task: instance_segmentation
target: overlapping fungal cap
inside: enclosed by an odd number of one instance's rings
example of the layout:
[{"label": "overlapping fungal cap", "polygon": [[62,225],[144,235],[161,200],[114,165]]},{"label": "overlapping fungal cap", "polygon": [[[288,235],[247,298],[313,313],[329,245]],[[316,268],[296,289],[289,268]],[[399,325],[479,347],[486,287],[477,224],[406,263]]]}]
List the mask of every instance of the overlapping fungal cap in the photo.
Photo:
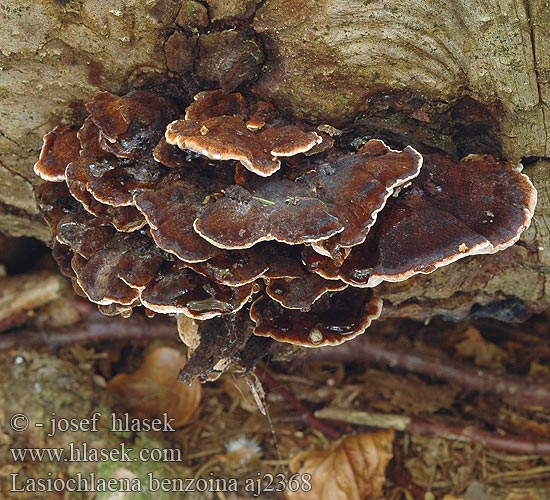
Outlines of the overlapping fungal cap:
[{"label": "overlapping fungal cap", "polygon": [[184,266],[173,264],[166,267],[148,287],[141,293],[141,301],[144,306],[153,311],[161,313],[182,313],[191,318],[203,320],[226,314],[234,313],[241,309],[252,295],[254,288],[252,283],[233,287],[221,285],[212,282],[207,278]]},{"label": "overlapping fungal cap", "polygon": [[333,255],[325,246],[328,242],[331,248],[355,246],[364,240],[377,215],[393,192],[419,174],[423,159],[415,150],[409,147],[402,152],[390,150],[382,141],[373,140],[357,153],[339,157],[335,161],[318,163],[316,167],[305,170],[293,180],[279,176],[267,179],[256,178],[249,181],[245,187],[235,185],[227,188],[224,197],[214,200],[203,209],[194,224],[194,228],[203,238],[220,247],[230,249],[248,248],[261,241],[274,240],[294,245],[311,244],[323,254]]},{"label": "overlapping fungal cap", "polygon": [[[98,130],[100,147],[107,152],[111,153],[117,157],[129,159],[136,158],[148,159],[151,155],[151,151],[162,137],[166,123],[176,118],[179,112],[177,107],[163,98],[153,93],[144,91],[134,91],[121,98],[108,92],[97,92],[86,105],[91,120]],[[148,162],[141,162],[145,166]]]},{"label": "overlapping fungal cap", "polygon": [[255,323],[255,334],[261,336],[268,336],[278,340],[288,342],[306,347],[318,347],[328,345],[337,345],[353,338],[364,332],[370,325],[372,321],[380,316],[382,308],[382,301],[374,296],[371,290],[348,289],[343,292],[326,294],[320,300],[315,303],[309,312],[288,309],[276,302],[270,301],[264,296],[257,299],[252,305],[250,312],[250,316]]},{"label": "overlapping fungal cap", "polygon": [[[187,167],[169,173],[152,189],[137,194],[133,199],[136,206],[144,216],[150,228],[151,235],[158,246],[185,262],[192,263],[205,261],[219,254],[220,250],[202,238],[193,230],[193,223],[205,199],[211,192],[207,187],[211,182],[208,178],[203,176],[200,171],[194,170],[190,171]],[[214,174],[215,179],[211,184],[217,183],[218,177]]]},{"label": "overlapping fungal cap", "polygon": [[36,174],[47,181],[56,182],[62,182],[65,178],[65,171],[66,165],[78,156],[80,148],[80,143],[75,131],[63,125],[59,125],[44,136],[43,144],[39,159],[34,166],[34,170]]},{"label": "overlapping fungal cap", "polygon": [[[308,124],[284,120],[270,103],[245,100],[241,94],[217,90],[198,93],[183,115],[174,103],[143,90],[120,97],[106,92],[97,93],[86,106],[89,115],[78,131],[59,126],[47,135],[35,171],[47,181],[36,191],[40,209],[52,231],[54,255],[63,273],[72,280],[77,292],[95,302],[103,313],[129,315],[134,307],[143,306],[150,313],[181,314],[193,319],[231,318],[257,335],[308,347],[339,344],[360,334],[381,314],[381,302],[370,289],[382,281],[399,281],[417,273],[427,273],[467,255],[496,252],[514,243],[531,220],[537,195],[528,178],[505,162],[475,155],[456,164],[440,154],[423,157],[409,145],[401,151],[389,148],[381,140],[371,140],[356,150]],[[212,354],[212,345],[196,352]],[[219,332],[220,345],[226,341],[223,330]]]},{"label": "overlapping fungal cap", "polygon": [[260,242],[273,240],[293,245],[317,242],[328,238],[344,229],[343,224],[327,210],[327,206],[320,200],[303,192],[297,184],[287,179],[266,182],[251,192],[238,185],[229,186],[225,191],[223,197],[208,204],[201,212],[194,222],[194,229],[203,238],[212,244],[224,249],[244,249],[249,248]]},{"label": "overlapping fungal cap", "polygon": [[383,281],[402,281],[417,273],[427,274],[438,268],[470,255],[495,253],[514,244],[529,225],[535,209],[537,194],[529,178],[506,162],[497,162],[492,157],[473,155],[455,163],[442,155],[426,155],[421,173],[408,189],[389,202],[363,243],[353,248],[345,261],[340,265],[333,260],[316,255],[311,250],[304,252],[303,259],[309,269],[328,279],[339,279],[355,287],[373,287]]},{"label": "overlapping fungal cap", "polygon": [[396,191],[418,176],[422,165],[422,156],[408,145],[403,152],[392,150],[379,140],[370,140],[354,155],[346,156],[325,167],[325,171],[318,172],[314,182],[316,194],[323,198],[340,220],[345,221],[344,230],[335,237],[314,246],[319,253],[340,257],[340,248],[351,248],[363,242],[370,229],[376,221],[377,215],[384,207],[389,197]]},{"label": "overlapping fungal cap", "polygon": [[285,125],[272,118],[269,106],[263,102],[249,109],[240,93],[225,94],[219,90],[210,92],[202,92],[195,96],[195,102],[188,108],[184,119],[170,123],[166,132],[166,140],[169,144],[176,145],[183,150],[193,151],[214,160],[237,160],[250,172],[263,177],[268,177],[281,168],[279,157],[288,157],[307,152],[324,140],[318,133],[304,130],[294,125]]}]

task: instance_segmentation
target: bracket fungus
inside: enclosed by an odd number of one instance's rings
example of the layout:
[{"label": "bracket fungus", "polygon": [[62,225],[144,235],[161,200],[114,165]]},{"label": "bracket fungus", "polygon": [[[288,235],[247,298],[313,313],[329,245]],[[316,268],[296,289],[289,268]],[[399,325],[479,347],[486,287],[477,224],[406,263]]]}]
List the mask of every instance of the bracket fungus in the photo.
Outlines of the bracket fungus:
[{"label": "bracket fungus", "polygon": [[[196,320],[229,318],[257,336],[309,347],[338,344],[359,335],[381,314],[382,303],[372,289],[383,281],[402,281],[417,273],[427,273],[469,255],[497,252],[515,243],[532,218],[537,193],[527,177],[508,163],[485,156],[470,156],[457,163],[438,153],[423,156],[410,146],[395,151],[374,138],[355,151],[342,139],[329,137],[323,128],[284,119],[269,102],[246,100],[239,92],[201,91],[183,112],[174,102],[147,91],[136,91],[121,97],[105,92],[96,93],[86,107],[89,114],[79,131],[59,125],[47,135],[34,171],[46,181],[37,190],[38,205],[52,232],[54,256],[64,274],[71,278],[77,292],[96,302],[103,313],[128,315],[138,305],[150,312],[183,315]],[[221,358],[211,357],[213,329],[208,330],[208,346],[193,344],[199,354],[222,366]],[[220,346],[226,341],[222,330],[218,335]],[[232,346],[248,343],[231,339]]]},{"label": "bracket fungus", "polygon": [[80,144],[75,131],[63,125],[59,125],[45,135],[39,159],[34,166],[34,172],[43,179],[53,182],[61,182],[65,180],[65,169],[68,163],[79,156]]},{"label": "bracket fungus", "polygon": [[239,93],[226,94],[219,90],[210,92],[202,92],[195,96],[195,102],[189,106],[184,119],[177,120],[169,124],[166,131],[166,140],[168,144],[177,145],[180,149],[193,151],[214,160],[238,160],[248,171],[263,177],[268,177],[281,168],[279,157],[288,157],[307,152],[323,141],[322,136],[315,132],[303,130],[294,125],[287,125],[273,119],[271,124],[266,122],[270,117],[267,105],[261,102],[249,108]]},{"label": "bracket fungus", "polygon": [[354,287],[374,287],[383,281],[394,282],[402,281],[418,273],[428,274],[439,268],[470,255],[495,253],[514,244],[529,225],[536,205],[537,193],[527,176],[514,169],[510,163],[495,161],[492,157],[472,155],[456,163],[441,155],[426,155],[421,173],[407,190],[389,201],[363,243],[353,248],[342,264],[308,251],[304,254],[304,261],[309,269],[328,279],[340,279]]}]

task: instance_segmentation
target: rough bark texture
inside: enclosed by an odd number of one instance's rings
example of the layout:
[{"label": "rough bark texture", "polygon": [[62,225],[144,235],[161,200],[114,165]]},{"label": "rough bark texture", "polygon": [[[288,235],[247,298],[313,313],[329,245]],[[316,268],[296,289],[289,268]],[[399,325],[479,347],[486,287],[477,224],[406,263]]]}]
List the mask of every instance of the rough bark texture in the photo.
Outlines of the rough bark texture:
[{"label": "rough bark texture", "polygon": [[[80,123],[83,100],[97,90],[126,91],[140,74],[168,72],[191,71],[215,80],[220,67],[217,37],[232,47],[242,41],[231,31],[226,35],[210,34],[235,27],[257,42],[241,42],[253,52],[261,45],[265,59],[261,76],[251,89],[305,120],[341,127],[355,122],[357,130],[405,141],[419,148],[439,148],[458,157],[469,152],[493,152],[514,161],[524,158],[541,158],[526,169],[539,191],[539,203],[533,224],[518,245],[498,255],[467,259],[427,276],[421,276],[401,284],[390,284],[378,287],[386,303],[386,313],[424,318],[439,313],[459,317],[476,305],[478,314],[514,319],[550,306],[550,200],[550,163],[542,158],[550,156],[550,12],[546,0],[505,0],[413,1],[305,0],[227,1],[133,0],[128,2],[80,0],[0,0],[0,182],[0,232],[48,239],[49,234],[36,209],[31,185],[38,183],[32,171],[44,133],[59,123]],[[213,53],[211,66],[196,59]],[[473,119],[477,126],[459,123]],[[164,45],[177,28],[179,33]]]},{"label": "rough bark texture", "polygon": [[166,71],[163,42],[178,11],[180,2],[176,0],[153,2],[142,0],[128,1],[86,1],[22,0],[15,2],[1,0],[0,5],[0,22],[3,27],[0,36],[0,230],[15,235],[35,236],[45,240],[49,238],[49,234],[38,214],[31,186],[38,182],[31,168],[37,157],[44,133],[60,122],[70,124],[77,122],[82,103],[94,92],[99,89],[117,92],[126,86],[126,82],[141,71],[156,72]]},{"label": "rough bark texture", "polygon": [[255,28],[264,35],[272,52],[278,56],[260,82],[275,98],[306,118],[327,121],[337,125],[352,119],[365,108],[366,97],[382,90],[403,91],[428,101],[451,102],[467,94],[489,106],[502,108],[501,136],[506,156],[515,159],[528,156],[548,156],[550,151],[549,76],[550,66],[549,53],[550,9],[544,0],[521,1],[517,0],[492,1],[462,0],[454,2],[415,0],[409,2],[385,1],[326,0],[319,2],[312,0],[268,0],[256,15]]}]

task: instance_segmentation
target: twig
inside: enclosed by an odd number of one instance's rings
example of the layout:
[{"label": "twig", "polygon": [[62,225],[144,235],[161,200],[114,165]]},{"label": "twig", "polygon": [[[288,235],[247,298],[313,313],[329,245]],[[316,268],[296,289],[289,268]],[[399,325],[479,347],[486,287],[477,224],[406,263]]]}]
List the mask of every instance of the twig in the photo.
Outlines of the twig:
[{"label": "twig", "polygon": [[[96,311],[86,313],[84,319],[78,323],[65,328],[56,330],[40,331],[28,329],[20,329],[15,333],[0,335],[0,350],[6,350],[19,347],[31,348],[46,347],[53,349],[77,343],[85,344],[109,341],[155,339],[163,338],[168,339],[176,337],[176,326],[162,318],[147,318],[137,315],[127,319],[116,317],[107,317]],[[257,366],[256,373],[270,388],[280,393],[300,414],[309,424],[318,429],[331,439],[335,440],[341,437],[340,433],[314,416],[302,403],[261,367]],[[401,473],[395,468],[388,468],[388,477],[396,484],[410,491],[413,496],[419,500],[424,498],[424,490],[413,484]]]},{"label": "twig", "polygon": [[276,391],[300,413],[308,423],[322,432],[328,437],[334,440],[338,439],[341,437],[338,431],[316,418],[306,406],[286,389],[265,370],[258,366],[256,366],[255,370],[258,377],[270,387],[271,389]]},{"label": "twig", "polygon": [[0,333],[6,331],[10,330],[19,326],[23,324],[28,321],[29,315],[27,311],[20,311],[0,321]]},{"label": "twig", "polygon": [[308,360],[337,361],[347,362],[354,361],[371,362],[421,374],[444,380],[470,390],[485,394],[490,393],[506,399],[510,405],[521,406],[540,406],[544,408],[550,408],[550,390],[548,386],[527,381],[522,377],[505,374],[498,374],[470,365],[453,361],[422,353],[407,352],[394,344],[365,336],[336,347],[322,348],[308,351]]},{"label": "twig", "polygon": [[424,500],[426,497],[426,491],[422,488],[414,484],[395,464],[390,462],[387,468],[387,473],[392,482],[403,489],[409,491],[416,499],[420,500]]},{"label": "twig", "polygon": [[107,341],[154,339],[177,339],[177,326],[163,318],[148,318],[136,315],[127,319],[119,317],[107,317],[95,310],[81,321],[65,328],[43,331],[27,328],[22,328],[13,333],[0,335],[0,350],[6,350],[16,348],[31,348],[42,347],[57,348],[78,343],[85,344]]},{"label": "twig", "polygon": [[329,419],[359,425],[365,425],[375,427],[389,428],[414,434],[441,437],[447,439],[480,443],[494,450],[525,455],[550,455],[550,441],[533,441],[513,436],[503,435],[469,426],[465,427],[454,426],[412,417],[396,415],[375,414],[354,409],[326,407],[315,412],[315,416],[322,419]]},{"label": "twig", "polygon": [[540,440],[534,441],[507,435],[502,435],[473,427],[460,427],[413,418],[410,424],[407,428],[408,433],[444,437],[444,438],[465,441],[478,442],[493,450],[517,454],[543,456],[550,455],[550,441],[544,441]]}]

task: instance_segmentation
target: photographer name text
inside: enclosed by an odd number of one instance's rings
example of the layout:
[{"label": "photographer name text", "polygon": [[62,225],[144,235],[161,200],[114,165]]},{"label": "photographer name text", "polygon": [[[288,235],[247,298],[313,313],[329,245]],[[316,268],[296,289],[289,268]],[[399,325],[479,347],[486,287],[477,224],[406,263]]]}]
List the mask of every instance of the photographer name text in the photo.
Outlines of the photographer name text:
[{"label": "photographer name text", "polygon": [[[151,431],[162,432],[176,432],[172,425],[175,420],[174,418],[169,418],[167,413],[162,414],[162,417],[156,418],[133,418],[126,414],[119,416],[115,413],[110,413],[110,430],[113,432],[147,432]],[[94,413],[90,418],[70,418],[58,417],[54,411],[50,416],[50,422],[47,431],[47,437],[55,437],[58,433],[71,432],[98,432],[98,426],[103,415],[99,412]],[[30,424],[30,420],[28,416],[21,413],[12,415],[10,423],[12,429],[17,432],[22,432],[28,429]],[[35,422],[34,427],[44,427],[44,422]]]}]

